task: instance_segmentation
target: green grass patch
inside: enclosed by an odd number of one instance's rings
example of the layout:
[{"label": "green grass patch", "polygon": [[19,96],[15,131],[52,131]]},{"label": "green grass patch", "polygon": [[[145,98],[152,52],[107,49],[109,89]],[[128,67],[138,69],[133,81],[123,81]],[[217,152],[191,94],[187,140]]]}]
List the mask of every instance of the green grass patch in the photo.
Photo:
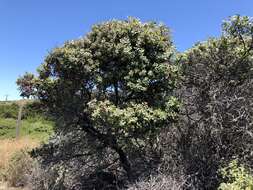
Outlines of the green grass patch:
[{"label": "green grass patch", "polygon": [[[38,117],[29,118],[23,119],[21,122],[20,135],[22,137],[26,136],[43,141],[48,140],[49,136],[53,134],[54,122],[50,121],[38,116]],[[16,132],[16,119],[10,118],[0,118],[0,139],[13,138],[15,138]]]},{"label": "green grass patch", "polygon": [[16,134],[17,119],[20,105],[23,104],[24,106],[22,112],[22,118],[20,132],[20,137],[28,137],[43,141],[48,140],[49,136],[53,134],[54,123],[51,119],[50,115],[47,114],[47,112],[40,103],[39,101],[33,100],[22,100],[18,101],[0,101],[0,139],[15,138]]}]

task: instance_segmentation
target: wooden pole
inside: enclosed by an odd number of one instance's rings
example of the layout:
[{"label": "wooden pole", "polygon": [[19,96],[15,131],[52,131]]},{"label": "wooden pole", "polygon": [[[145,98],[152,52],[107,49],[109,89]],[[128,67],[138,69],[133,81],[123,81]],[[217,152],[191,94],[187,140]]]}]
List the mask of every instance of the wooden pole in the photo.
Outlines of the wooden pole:
[{"label": "wooden pole", "polygon": [[22,113],[24,105],[23,103],[20,103],[19,108],[18,116],[17,120],[16,131],[16,138],[17,140],[20,136],[21,121],[22,117]]},{"label": "wooden pole", "polygon": [[5,96],[5,100],[7,103],[9,95],[7,93]]}]

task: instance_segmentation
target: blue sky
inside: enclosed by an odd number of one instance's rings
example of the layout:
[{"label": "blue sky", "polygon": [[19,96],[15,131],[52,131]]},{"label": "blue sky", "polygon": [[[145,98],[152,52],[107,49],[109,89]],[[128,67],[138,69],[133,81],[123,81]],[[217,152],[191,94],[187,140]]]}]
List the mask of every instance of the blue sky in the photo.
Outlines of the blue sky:
[{"label": "blue sky", "polygon": [[129,16],[137,17],[143,21],[148,21],[152,20],[163,23],[171,28],[174,42],[180,52],[189,48],[198,41],[202,41],[211,36],[218,36],[220,33],[220,26],[223,20],[232,15],[237,14],[253,16],[253,0],[124,0],[26,0],[0,0],[0,80],[0,100],[3,100],[5,94],[9,94],[9,99],[19,99],[19,95],[15,83],[17,77],[21,75],[26,71],[35,72],[37,67],[42,63],[44,58],[51,49],[64,43],[64,41],[74,39],[84,35],[88,32],[93,24],[115,18],[118,19],[125,19]]}]

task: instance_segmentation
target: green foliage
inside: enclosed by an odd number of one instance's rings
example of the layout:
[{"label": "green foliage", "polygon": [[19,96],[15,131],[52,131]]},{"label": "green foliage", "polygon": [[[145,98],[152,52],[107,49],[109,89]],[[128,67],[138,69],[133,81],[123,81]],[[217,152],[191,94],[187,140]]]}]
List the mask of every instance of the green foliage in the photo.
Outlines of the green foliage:
[{"label": "green foliage", "polygon": [[[21,136],[30,136],[37,139],[44,140],[48,139],[49,136],[53,134],[54,123],[51,118],[43,108],[39,102],[37,101],[30,101],[26,102],[22,112],[21,132]],[[17,102],[6,102],[0,104],[0,139],[10,138],[14,138],[15,137],[15,133],[19,108],[19,103]]]},{"label": "green foliage", "polygon": [[[35,117],[44,117],[49,119],[51,117],[43,107],[39,101],[25,101],[25,105],[22,111],[22,119],[30,118]],[[18,115],[19,107],[20,103],[17,101],[12,101],[8,102],[4,102],[0,103],[0,118],[8,118],[17,119]]]},{"label": "green foliage", "polygon": [[[253,22],[251,18],[235,16],[224,22],[221,36],[217,38],[209,38],[206,42],[199,43],[178,57],[170,37],[169,29],[153,22],[143,23],[133,18],[123,21],[114,20],[96,25],[92,29],[87,35],[77,40],[67,42],[62,46],[52,50],[38,70],[38,77],[27,73],[19,79],[20,93],[36,96],[44,107],[57,119],[57,135],[47,144],[32,153],[36,156],[40,156],[42,163],[46,163],[46,171],[50,171],[51,164],[56,167],[55,172],[61,175],[61,165],[64,169],[64,175],[72,177],[61,178],[62,187],[57,189],[67,189],[78,181],[79,189],[93,189],[99,180],[98,171],[109,178],[104,181],[116,188],[114,174],[124,182],[128,181],[132,182],[142,175],[149,175],[159,164],[164,152],[169,151],[170,155],[169,162],[182,163],[183,169],[187,176],[193,175],[192,184],[197,189],[213,189],[218,187],[217,169],[237,154],[245,164],[250,165],[252,158],[252,132],[253,111],[252,107],[253,97],[253,37]],[[247,171],[241,166],[237,166],[233,163],[222,172],[228,182],[221,184],[220,189],[239,188],[246,188],[252,179]],[[170,135],[161,133],[172,127],[178,127],[171,135],[172,139],[165,139]],[[178,90],[179,79],[183,79],[181,88]],[[178,99],[174,95],[179,95],[182,99],[182,105]],[[179,118],[179,125],[172,125]],[[169,150],[160,150],[163,145]],[[182,65],[175,64],[176,58]],[[164,144],[159,137],[164,138]],[[89,179],[92,183],[88,184]]]},{"label": "green foliage", "polygon": [[0,106],[0,118],[17,118],[19,106],[15,103],[1,103]]},{"label": "green foliage", "polygon": [[[172,91],[176,86],[179,75],[179,69],[177,65],[172,64],[175,51],[170,40],[169,31],[165,26],[154,23],[146,23],[142,24],[139,20],[130,18],[128,21],[117,21],[115,20],[94,26],[89,34],[85,37],[78,40],[65,43],[63,47],[54,49],[46,59],[44,64],[39,68],[39,78],[33,79],[38,98],[53,112],[66,120],[73,119],[74,116],[80,119],[80,115],[87,109],[89,102],[96,100],[102,102],[110,101],[110,103],[119,109],[127,111],[134,104],[141,104],[161,112],[168,112],[172,111],[174,113],[163,113],[168,117],[161,119],[167,121],[174,118],[175,113],[178,109],[178,104],[176,100],[170,105]],[[117,126],[113,125],[109,128],[117,128]],[[141,127],[146,128],[147,123]],[[126,124],[125,128],[130,127]],[[158,124],[155,128],[159,128]]]},{"label": "green foliage", "polygon": [[252,35],[252,27],[253,19],[252,17],[236,15],[235,16],[231,16],[230,19],[224,21],[223,24],[223,34],[227,36],[231,36],[240,39],[238,40],[243,40],[243,36],[244,37],[252,38],[251,33]]},{"label": "green foliage", "polygon": [[[141,136],[147,132],[145,131],[150,131],[150,133],[145,135],[145,137],[141,140],[147,140],[157,133],[158,127],[162,127],[166,125],[168,119],[176,119],[177,115],[177,110],[179,109],[179,105],[177,99],[171,98],[167,104],[167,110],[163,110],[159,108],[153,108],[148,106],[147,103],[138,104],[132,103],[128,104],[128,106],[123,109],[117,107],[108,101],[99,102],[95,100],[89,103],[89,111],[91,112],[91,116],[92,120],[97,128],[102,131],[101,126],[106,125],[110,126],[111,130],[110,133],[113,135],[119,135],[118,141],[123,147],[124,143],[124,140],[128,139],[130,145],[131,141],[131,137],[138,139],[138,136],[142,137]],[[146,126],[145,128],[142,126]],[[175,110],[171,109],[174,108]]]},{"label": "green foliage", "polygon": [[29,73],[25,73],[23,76],[18,78],[16,82],[19,87],[20,92],[21,92],[20,96],[24,98],[31,98],[29,97],[34,96],[34,91],[33,86],[32,84],[35,76],[33,74]]},{"label": "green foliage", "polygon": [[33,100],[35,101],[28,101],[25,105],[22,112],[22,117],[23,119],[32,118],[36,118],[41,117],[47,120],[53,119],[52,118],[52,117],[42,105],[39,101]]},{"label": "green foliage", "polygon": [[221,169],[220,172],[225,182],[221,183],[218,189],[221,190],[252,190],[253,188],[253,177],[250,173],[244,166],[239,164],[237,160],[234,160],[230,162],[228,166]]},{"label": "green foliage", "polygon": [[[168,28],[153,22],[143,23],[136,19],[131,18],[123,21],[114,20],[93,26],[91,32],[81,39],[66,42],[63,46],[52,50],[38,70],[38,77],[31,78],[32,84],[28,82],[28,89],[32,89],[40,101],[57,120],[56,129],[63,137],[55,137],[61,141],[77,131],[87,138],[92,138],[95,145],[100,145],[103,151],[115,157],[115,152],[129,180],[135,175],[133,171],[139,168],[133,168],[131,164],[142,159],[135,159],[131,154],[142,156],[144,149],[152,149],[152,153],[156,152],[157,142],[157,136],[162,129],[167,127],[176,120],[179,109],[179,101],[172,95],[180,77],[180,66],[175,64],[175,52]],[[87,139],[82,139],[83,147],[94,148]],[[69,139],[69,144],[74,143],[77,139]],[[56,146],[55,152],[60,156],[62,150],[58,151]],[[21,85],[20,91],[27,88]],[[48,154],[44,154],[44,159],[48,158]],[[41,149],[42,155],[46,152]],[[57,160],[65,159],[63,156]],[[78,149],[73,151],[83,151]],[[144,158],[142,162],[147,162]],[[133,159],[130,163],[129,159]]]},{"label": "green foliage", "polygon": [[[41,117],[36,117],[34,118],[28,118],[24,120],[22,120],[21,125],[21,136],[29,136],[36,139],[45,140],[49,138],[49,136],[53,134],[54,122],[47,120]],[[0,139],[11,138],[15,138],[16,128],[16,119],[8,118],[0,118]]]}]

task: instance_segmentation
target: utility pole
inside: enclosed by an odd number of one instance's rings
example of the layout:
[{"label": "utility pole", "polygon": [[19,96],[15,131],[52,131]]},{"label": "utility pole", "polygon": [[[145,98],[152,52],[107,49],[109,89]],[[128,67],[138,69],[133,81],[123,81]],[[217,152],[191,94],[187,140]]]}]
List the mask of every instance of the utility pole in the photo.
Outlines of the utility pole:
[{"label": "utility pole", "polygon": [[5,100],[7,103],[9,95],[10,94],[6,94],[5,96]]},{"label": "utility pole", "polygon": [[20,136],[20,132],[21,124],[22,114],[23,108],[25,103],[22,101],[19,105],[19,109],[17,121],[16,130],[16,138],[17,140]]}]

